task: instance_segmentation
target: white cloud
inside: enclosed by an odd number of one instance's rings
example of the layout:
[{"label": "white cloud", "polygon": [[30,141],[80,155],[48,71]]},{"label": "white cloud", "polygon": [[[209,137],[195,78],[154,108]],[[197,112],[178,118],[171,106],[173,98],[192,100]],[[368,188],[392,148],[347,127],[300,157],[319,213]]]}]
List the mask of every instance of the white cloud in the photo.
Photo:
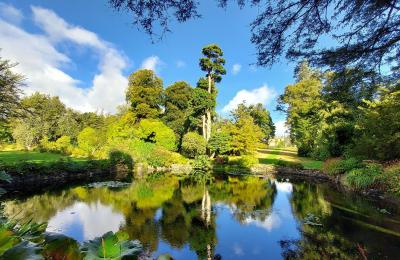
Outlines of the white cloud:
[{"label": "white cloud", "polygon": [[239,73],[242,67],[240,64],[234,64],[232,67],[232,74],[235,75]]},{"label": "white cloud", "polygon": [[276,127],[275,135],[278,137],[282,137],[287,135],[288,133],[287,134],[288,129],[286,125],[285,126],[285,122],[286,121],[283,120],[275,122],[275,129]]},{"label": "white cloud", "polygon": [[274,90],[270,88],[269,89],[267,85],[264,85],[259,88],[250,90],[246,90],[244,89],[239,91],[232,100],[231,99],[227,105],[223,107],[222,112],[224,113],[228,113],[233,110],[240,104],[244,102],[248,105],[250,105],[260,103],[264,105],[266,105],[270,100],[274,98],[276,94]]},{"label": "white cloud", "polygon": [[[81,202],[76,202],[71,206],[64,209],[56,213],[52,218],[48,220],[48,225],[46,231],[67,234],[82,243],[82,237],[79,236],[80,232],[83,234],[83,240],[93,239],[100,236],[109,231],[117,232],[125,223],[124,216],[118,212],[114,212],[110,206],[103,205],[101,202],[97,201],[97,202],[88,204]],[[76,226],[80,227],[79,233],[73,230]],[[78,235],[77,238],[73,235]]]},{"label": "white cloud", "polygon": [[282,223],[282,221],[280,217],[277,213],[273,212],[264,220],[260,220],[249,217],[245,220],[245,223],[249,225],[253,225],[260,228],[267,230],[269,232],[270,232],[274,229],[279,228]]},{"label": "white cloud", "polygon": [[5,3],[0,2],[0,17],[1,17],[6,20],[11,22],[17,24],[21,22],[23,18],[23,16],[22,12],[13,6]]},{"label": "white cloud", "polygon": [[290,193],[288,194],[292,193],[293,189],[293,185],[291,183],[285,182],[275,182],[277,189],[277,190],[285,193]]},{"label": "white cloud", "polygon": [[233,251],[235,255],[239,256],[243,256],[244,254],[243,248],[237,243],[234,243],[233,247]]},{"label": "white cloud", "polygon": [[[27,79],[27,88],[24,89],[26,94],[30,94],[36,91],[57,96],[68,106],[81,111],[95,111],[114,112],[117,106],[124,102],[127,80],[122,72],[127,66],[127,62],[124,56],[109,43],[103,40],[94,33],[85,29],[69,24],[52,11],[39,7],[32,7],[33,18],[36,24],[44,33],[34,34],[0,19],[0,37],[2,41],[2,56],[20,64],[14,70],[25,75]],[[99,57],[98,71],[89,86],[80,87],[82,83],[62,70],[74,62],[64,53],[57,49],[59,43],[71,43],[75,46],[83,47],[95,53],[96,57]]]},{"label": "white cloud", "polygon": [[142,62],[141,67],[142,69],[146,69],[153,70],[155,72],[157,72],[159,69],[160,65],[162,65],[162,63],[161,59],[157,56],[154,56],[154,55],[147,58]]},{"label": "white cloud", "polygon": [[176,67],[178,68],[182,68],[186,66],[186,63],[184,61],[180,60],[179,59],[176,63]]}]

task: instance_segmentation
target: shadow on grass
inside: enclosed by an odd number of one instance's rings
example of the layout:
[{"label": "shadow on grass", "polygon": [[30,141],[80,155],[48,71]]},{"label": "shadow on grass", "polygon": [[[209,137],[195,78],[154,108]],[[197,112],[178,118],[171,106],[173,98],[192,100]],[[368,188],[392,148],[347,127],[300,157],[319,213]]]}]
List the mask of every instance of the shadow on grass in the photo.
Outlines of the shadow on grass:
[{"label": "shadow on grass", "polygon": [[271,149],[261,149],[257,151],[260,153],[266,154],[283,155],[288,156],[296,158],[298,157],[296,152],[292,152],[283,150]]},{"label": "shadow on grass", "polygon": [[259,158],[259,163],[262,164],[271,164],[276,165],[278,163],[279,159],[275,158]]}]

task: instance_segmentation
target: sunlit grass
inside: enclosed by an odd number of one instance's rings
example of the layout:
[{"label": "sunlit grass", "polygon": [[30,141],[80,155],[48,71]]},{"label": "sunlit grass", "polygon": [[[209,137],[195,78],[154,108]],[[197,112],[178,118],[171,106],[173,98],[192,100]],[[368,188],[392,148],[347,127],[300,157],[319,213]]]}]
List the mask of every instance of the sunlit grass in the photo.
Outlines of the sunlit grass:
[{"label": "sunlit grass", "polygon": [[271,148],[259,149],[257,155],[261,164],[271,164],[275,165],[278,164],[278,161],[299,162],[303,165],[305,169],[321,169],[323,162],[314,160],[310,158],[301,157],[297,156],[297,149],[294,147],[287,148]]},{"label": "sunlit grass", "polygon": [[46,152],[26,151],[0,151],[0,162],[4,164],[13,164],[23,162],[28,162],[33,163],[44,164],[58,161],[61,159],[65,159],[69,158],[71,160],[75,162],[86,161],[86,159],[79,158],[75,158],[60,154]]}]

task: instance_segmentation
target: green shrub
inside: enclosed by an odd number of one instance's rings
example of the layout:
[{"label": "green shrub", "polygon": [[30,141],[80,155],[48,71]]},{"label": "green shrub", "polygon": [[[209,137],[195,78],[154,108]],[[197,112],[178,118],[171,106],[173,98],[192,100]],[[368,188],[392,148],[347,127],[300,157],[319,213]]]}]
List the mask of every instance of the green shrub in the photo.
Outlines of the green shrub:
[{"label": "green shrub", "polygon": [[114,150],[109,153],[109,160],[110,166],[117,170],[121,170],[122,169],[132,172],[133,168],[133,161],[132,157],[128,154],[121,151],[115,150]]},{"label": "green shrub", "polygon": [[362,166],[361,162],[354,158],[343,159],[339,158],[330,158],[324,162],[323,169],[324,172],[330,175],[334,176],[338,175],[343,174],[352,170],[355,169],[362,167]]},{"label": "green shrub", "polygon": [[56,140],[55,144],[55,148],[60,152],[66,154],[68,153],[71,147],[71,138],[68,136],[62,136]]},{"label": "green shrub", "polygon": [[317,148],[311,153],[311,157],[316,160],[320,160],[322,161],[326,160],[330,157],[330,153],[328,147],[327,149],[326,145],[321,145],[321,146]]},{"label": "green shrub", "polygon": [[379,177],[382,173],[382,166],[378,164],[367,164],[364,168],[354,169],[349,172],[346,176],[345,179],[348,185],[352,187],[357,190],[363,190],[374,187],[375,183],[376,184]]},{"label": "green shrub", "polygon": [[239,165],[242,167],[246,168],[250,168],[255,165],[259,163],[259,160],[253,156],[251,155],[244,155],[240,157],[239,161]]},{"label": "green shrub", "polygon": [[288,161],[278,160],[275,164],[279,166],[292,168],[295,169],[304,169],[304,167],[300,162],[296,162]]},{"label": "green shrub", "polygon": [[216,156],[214,160],[214,163],[218,165],[221,165],[228,164],[229,161],[229,157],[225,155],[223,156]]},{"label": "green shrub", "polygon": [[92,157],[95,153],[97,151],[103,146],[106,140],[105,139],[105,135],[102,131],[90,127],[86,127],[79,133],[77,138],[78,140],[78,147],[84,151],[86,152],[87,156],[88,156]]},{"label": "green shrub", "polygon": [[147,159],[147,163],[152,166],[155,167],[168,167],[172,165],[173,164],[182,164],[186,163],[186,162],[185,158],[181,155],[175,152],[169,151],[162,147],[157,146],[154,149],[151,156]]},{"label": "green shrub", "polygon": [[153,143],[163,147],[168,150],[172,151],[176,151],[176,137],[174,131],[162,122],[158,120],[152,119],[144,119],[140,121],[140,122],[134,132],[134,134],[138,137],[143,141]]},{"label": "green shrub", "polygon": [[231,149],[231,145],[230,147],[231,141],[231,137],[229,132],[224,131],[220,130],[220,131],[213,134],[209,140],[207,145],[211,153],[214,153],[218,155],[228,153]]},{"label": "green shrub", "polygon": [[379,177],[379,181],[384,187],[388,191],[398,196],[400,196],[400,162],[393,162],[391,163],[385,167],[383,174]]},{"label": "green shrub", "polygon": [[194,158],[199,155],[204,155],[206,152],[207,143],[203,137],[195,132],[189,132],[183,136],[181,150],[182,148],[182,153],[186,156],[190,158]]},{"label": "green shrub", "polygon": [[190,179],[198,183],[207,183],[212,181],[211,168],[211,164],[209,159],[208,156],[202,155],[196,157],[193,163],[192,170],[189,176]]}]

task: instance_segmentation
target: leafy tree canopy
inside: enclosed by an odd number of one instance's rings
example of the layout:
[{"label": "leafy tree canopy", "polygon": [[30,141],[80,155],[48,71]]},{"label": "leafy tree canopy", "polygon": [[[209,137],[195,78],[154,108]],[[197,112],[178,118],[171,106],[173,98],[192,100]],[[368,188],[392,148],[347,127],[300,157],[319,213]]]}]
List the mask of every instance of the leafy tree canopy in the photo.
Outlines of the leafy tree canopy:
[{"label": "leafy tree canopy", "polygon": [[156,118],[160,115],[161,111],[162,102],[163,84],[162,80],[158,77],[156,75],[152,70],[143,69],[135,72],[130,75],[129,78],[128,88],[126,94],[126,100],[130,103],[135,116],[138,121],[145,118]]},{"label": "leafy tree canopy", "polygon": [[0,122],[8,121],[11,117],[20,115],[20,96],[22,92],[20,88],[24,79],[22,75],[12,72],[11,69],[17,65],[5,60],[0,57]]},{"label": "leafy tree canopy", "polygon": [[[382,65],[386,65],[395,75],[400,73],[399,57],[400,53],[400,0],[367,0],[363,1],[343,0],[333,0],[311,1],[287,0],[278,1],[266,0],[238,0],[237,3],[242,7],[248,4],[260,10],[258,15],[250,25],[252,33],[251,42],[256,45],[258,54],[257,63],[262,66],[269,66],[276,62],[284,54],[290,59],[302,58],[306,57],[314,64],[331,67],[339,70],[349,65],[364,68],[364,70],[380,70]],[[173,17],[179,22],[185,22],[190,19],[199,17],[198,9],[200,2],[195,0],[175,1],[154,0],[150,2],[127,0],[108,0],[113,8],[127,10],[133,14],[134,23],[153,36],[153,27],[157,21],[163,32],[169,31],[169,21]],[[338,43],[335,47],[321,48],[320,40],[330,38]],[[226,7],[230,0],[215,0],[220,7]]]},{"label": "leafy tree canopy", "polygon": [[275,127],[272,121],[269,111],[265,109],[263,105],[259,103],[255,105],[247,105],[244,103],[240,104],[239,104],[238,108],[235,110],[233,114],[234,118],[235,118],[239,117],[242,113],[246,113],[250,115],[253,119],[255,124],[259,126],[264,134],[262,139],[266,142],[275,135]]},{"label": "leafy tree canopy", "polygon": [[180,140],[188,127],[188,119],[190,115],[191,111],[190,107],[190,103],[192,96],[193,90],[189,84],[183,81],[173,83],[173,84],[165,89],[165,110],[163,116],[163,120],[167,126],[171,127],[177,134],[178,140]]},{"label": "leafy tree canopy", "polygon": [[225,63],[225,59],[223,57],[222,59],[223,53],[223,52],[219,46],[215,44],[211,44],[206,46],[202,48],[202,53],[205,57],[201,58],[199,63],[201,70],[207,72],[207,76],[211,77],[212,81],[216,82],[220,82],[222,79],[221,75],[225,75],[226,71],[224,67]]},{"label": "leafy tree canopy", "polygon": [[147,142],[154,143],[163,147],[171,151],[176,150],[176,142],[175,135],[172,129],[167,126],[162,122],[158,120],[152,119],[144,119],[139,122],[137,127],[135,130],[135,136]]},{"label": "leafy tree canopy", "polygon": [[187,156],[187,157],[194,158],[199,155],[203,155],[207,152],[206,151],[207,144],[205,140],[202,136],[195,132],[188,132],[188,133],[184,135],[182,142],[182,150],[183,154]]}]

